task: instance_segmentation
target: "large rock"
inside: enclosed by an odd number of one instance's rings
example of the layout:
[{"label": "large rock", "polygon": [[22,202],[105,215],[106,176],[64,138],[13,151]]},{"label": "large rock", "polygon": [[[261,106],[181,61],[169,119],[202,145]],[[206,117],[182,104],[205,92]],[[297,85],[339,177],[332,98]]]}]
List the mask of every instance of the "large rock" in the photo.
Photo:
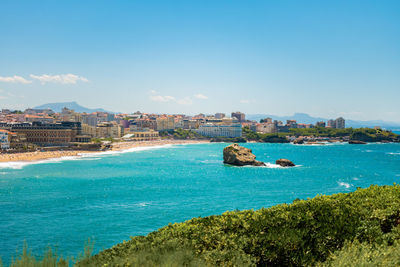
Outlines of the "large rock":
[{"label": "large rock", "polygon": [[287,159],[278,159],[277,161],[276,159],[276,164],[281,166],[284,167],[293,167],[296,165],[293,162]]},{"label": "large rock", "polygon": [[252,150],[238,145],[239,144],[233,144],[224,148],[223,153],[223,155],[224,163],[239,166],[251,165],[256,166],[265,166],[264,162],[258,161],[257,162],[256,157],[252,152]]},{"label": "large rock", "polygon": [[368,144],[366,142],[358,140],[351,140],[347,143],[352,144]]}]

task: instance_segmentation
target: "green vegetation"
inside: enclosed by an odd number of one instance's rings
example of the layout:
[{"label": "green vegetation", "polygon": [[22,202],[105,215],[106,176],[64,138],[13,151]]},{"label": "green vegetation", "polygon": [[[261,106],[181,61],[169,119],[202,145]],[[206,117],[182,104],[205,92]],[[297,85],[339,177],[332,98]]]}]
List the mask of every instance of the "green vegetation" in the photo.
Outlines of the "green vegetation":
[{"label": "green vegetation", "polygon": [[378,129],[362,128],[358,129],[356,129],[351,133],[350,138],[352,140],[358,140],[366,142],[372,142],[391,141],[400,141],[400,140],[399,136],[391,132]]},{"label": "green vegetation", "polygon": [[78,266],[191,266],[207,265],[212,266],[298,266],[310,265],[329,266],[353,266],[357,264],[369,266],[398,266],[400,262],[399,250],[400,228],[400,185],[392,186],[372,186],[367,189],[359,189],[352,193],[320,196],[307,200],[297,200],[290,204],[282,204],[267,209],[224,212],[222,215],[197,218],[181,223],[171,224],[145,236],[134,237],[129,241],[121,243],[94,256],[79,262]]},{"label": "green vegetation", "polygon": [[332,128],[318,127],[314,127],[316,128],[292,128],[288,131],[290,131],[289,135],[300,136],[306,136],[325,137],[340,137],[349,136],[353,133],[355,129],[351,128],[338,129]]},{"label": "green vegetation", "polygon": [[245,138],[241,137],[232,138],[222,137],[215,137],[217,138],[212,138],[211,137],[210,142],[218,142],[235,143],[245,143],[248,141]]},{"label": "green vegetation", "polygon": [[160,137],[165,138],[171,138],[179,140],[185,140],[189,139],[191,140],[206,139],[208,138],[201,135],[194,131],[190,130],[178,129],[174,129],[176,130],[160,131],[159,133]]},{"label": "green vegetation", "polygon": [[379,129],[363,128],[354,128],[336,129],[332,128],[316,127],[317,128],[295,129],[290,129],[290,134],[297,136],[305,136],[328,137],[342,137],[346,136],[350,137],[350,140],[356,140],[368,142],[393,141],[400,141],[399,136],[389,131]]},{"label": "green vegetation", "polygon": [[249,127],[245,127],[241,130],[243,130],[243,134],[244,138],[248,141],[254,141],[268,143],[287,143],[289,142],[286,137],[287,136],[291,134],[286,133],[268,133],[264,134],[255,132],[249,129]]},{"label": "green vegetation", "polygon": [[[43,257],[35,257],[29,249],[25,242],[23,248],[21,255],[20,253],[16,258],[13,258],[11,264],[8,266],[13,267],[66,267],[70,266],[70,263],[75,263],[89,259],[91,257],[93,250],[93,242],[89,239],[85,244],[83,253],[79,254],[77,258],[66,259],[58,255],[56,251],[54,251],[50,246],[45,253]],[[3,267],[2,263],[0,258],[0,267]]]},{"label": "green vegetation", "polygon": [[380,266],[384,267],[389,266],[400,266],[400,244],[397,240],[393,245],[386,245],[388,244],[381,245],[365,243],[361,243],[357,241],[353,243],[346,243],[344,247],[331,255],[329,259],[325,262],[321,264],[318,264],[318,266],[330,267],[343,266],[369,266],[371,267]]},{"label": "green vegetation", "polygon": [[363,128],[350,128],[340,129],[320,127],[310,128],[291,128],[288,133],[263,134],[252,131],[247,127],[243,127],[243,133],[247,140],[252,141],[265,142],[278,143],[283,142],[281,143],[288,142],[285,137],[290,136],[297,136],[295,137],[304,136],[324,137],[339,138],[348,137],[352,140],[357,140],[367,142],[378,142],[385,141],[398,142],[400,141],[400,137],[392,132],[379,129]]}]

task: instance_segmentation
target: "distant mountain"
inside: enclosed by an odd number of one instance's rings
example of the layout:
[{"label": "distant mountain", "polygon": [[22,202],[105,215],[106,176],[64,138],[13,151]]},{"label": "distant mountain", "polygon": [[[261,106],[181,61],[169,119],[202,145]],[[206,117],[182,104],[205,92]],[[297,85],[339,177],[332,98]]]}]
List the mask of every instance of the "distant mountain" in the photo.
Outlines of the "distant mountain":
[{"label": "distant mountain", "polygon": [[34,107],[34,109],[45,109],[49,108],[53,110],[55,112],[61,112],[61,110],[65,107],[73,110],[76,112],[80,112],[80,113],[84,112],[88,113],[97,112],[102,112],[115,113],[113,112],[107,111],[101,108],[96,108],[92,109],[84,107],[80,105],[76,102],[60,102],[56,103],[49,103]]},{"label": "distant mountain", "polygon": [[[275,120],[286,122],[284,121],[288,120],[295,120],[299,123],[314,124],[319,121],[323,121],[327,122],[329,119],[318,117],[313,117],[307,114],[303,113],[296,113],[291,116],[280,116],[264,114],[252,114],[246,115],[246,119],[259,121],[262,119],[269,117]],[[388,122],[380,120],[362,121],[350,120],[346,119],[346,127],[360,128],[361,127],[370,127],[379,126],[383,128],[390,129],[400,129],[400,123],[394,122]]]}]

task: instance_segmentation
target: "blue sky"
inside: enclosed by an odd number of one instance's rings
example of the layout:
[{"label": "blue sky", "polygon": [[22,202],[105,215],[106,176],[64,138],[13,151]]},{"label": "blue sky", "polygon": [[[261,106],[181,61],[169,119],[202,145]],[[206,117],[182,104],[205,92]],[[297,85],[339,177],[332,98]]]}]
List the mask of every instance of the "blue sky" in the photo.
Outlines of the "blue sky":
[{"label": "blue sky", "polygon": [[240,111],[247,113],[262,113],[284,115],[300,112],[327,117],[342,116],[353,119],[382,119],[400,122],[400,1],[228,1],[10,1],[0,0],[0,107],[22,109],[50,102],[76,101],[87,107],[102,107],[108,110],[127,112],[185,113],[189,114]]}]

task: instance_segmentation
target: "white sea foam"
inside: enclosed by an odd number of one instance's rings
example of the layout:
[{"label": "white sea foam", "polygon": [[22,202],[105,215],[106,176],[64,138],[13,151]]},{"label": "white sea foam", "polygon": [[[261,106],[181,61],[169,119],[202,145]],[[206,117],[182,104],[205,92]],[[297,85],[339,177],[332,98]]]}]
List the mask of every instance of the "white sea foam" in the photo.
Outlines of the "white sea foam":
[{"label": "white sea foam", "polygon": [[342,182],[337,183],[340,185],[338,186],[342,186],[346,188],[351,188],[349,187],[353,186],[348,183]]},{"label": "white sea foam", "polygon": [[62,161],[71,160],[75,160],[80,157],[78,156],[65,156],[67,157],[54,158],[42,160],[34,161],[26,161],[6,162],[1,162],[0,165],[0,169],[4,168],[9,169],[21,169],[26,166],[30,165],[46,163],[57,163]]},{"label": "white sea foam", "polygon": [[400,155],[400,152],[390,152],[386,154],[393,155]]},{"label": "white sea foam", "polygon": [[[250,165],[244,166],[242,167],[258,168],[263,168],[276,169],[274,168],[279,169],[289,169],[303,166],[301,165],[297,165],[293,167],[283,167],[277,164],[266,162],[265,161],[265,166],[254,166]],[[240,167],[239,165],[238,167]]]},{"label": "white sea foam", "polygon": [[220,160],[203,160],[199,162],[206,164],[212,164],[219,163],[222,161]]},{"label": "white sea foam", "polygon": [[277,164],[268,163],[268,162],[264,164],[266,165],[261,167],[268,168],[285,168]]},{"label": "white sea foam", "polygon": [[136,206],[143,207],[145,207],[151,204],[152,203],[146,202],[140,202],[142,203],[137,203]]},{"label": "white sea foam", "polygon": [[79,160],[99,160],[103,156],[109,156],[127,153],[151,150],[163,148],[168,148],[173,146],[170,143],[165,145],[155,146],[141,147],[137,147],[119,151],[110,151],[91,153],[79,153],[78,156],[68,156],[35,161],[26,161],[4,162],[0,162],[0,169],[21,169],[26,166],[30,165],[48,163],[59,163],[64,161]]}]

